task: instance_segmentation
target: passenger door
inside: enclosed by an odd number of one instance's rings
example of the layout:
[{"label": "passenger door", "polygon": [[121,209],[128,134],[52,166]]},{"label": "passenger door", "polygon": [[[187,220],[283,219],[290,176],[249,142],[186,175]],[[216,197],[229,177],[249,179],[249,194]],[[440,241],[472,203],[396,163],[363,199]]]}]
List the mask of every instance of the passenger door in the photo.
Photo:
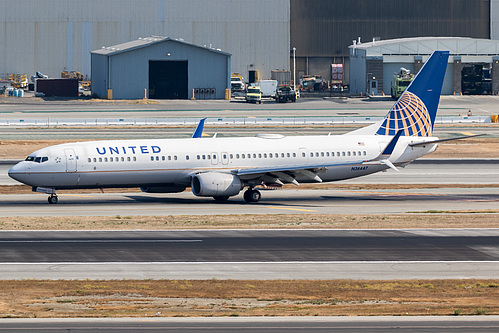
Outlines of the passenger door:
[{"label": "passenger door", "polygon": [[77,170],[77,162],[75,153],[74,149],[70,148],[64,150],[66,158],[66,172],[76,172]]}]

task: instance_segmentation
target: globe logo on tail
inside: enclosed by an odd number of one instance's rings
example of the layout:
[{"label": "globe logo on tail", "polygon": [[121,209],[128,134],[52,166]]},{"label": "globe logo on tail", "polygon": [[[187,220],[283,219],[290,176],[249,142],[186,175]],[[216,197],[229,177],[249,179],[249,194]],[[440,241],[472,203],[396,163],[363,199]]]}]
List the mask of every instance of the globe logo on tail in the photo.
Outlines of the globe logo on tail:
[{"label": "globe logo on tail", "polygon": [[403,135],[408,136],[431,136],[432,132],[432,124],[428,110],[422,100],[414,94],[406,90],[397,102],[392,108],[389,113],[385,118],[382,124],[376,134],[381,135],[395,135],[398,131],[403,130]]}]

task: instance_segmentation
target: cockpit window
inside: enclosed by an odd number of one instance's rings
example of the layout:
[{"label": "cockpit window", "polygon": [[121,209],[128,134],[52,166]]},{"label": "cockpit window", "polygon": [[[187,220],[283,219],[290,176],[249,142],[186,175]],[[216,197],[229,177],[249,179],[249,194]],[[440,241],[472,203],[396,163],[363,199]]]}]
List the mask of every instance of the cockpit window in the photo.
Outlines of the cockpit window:
[{"label": "cockpit window", "polygon": [[37,163],[42,163],[48,161],[48,157],[42,157],[28,156],[25,160],[25,161],[29,161]]}]

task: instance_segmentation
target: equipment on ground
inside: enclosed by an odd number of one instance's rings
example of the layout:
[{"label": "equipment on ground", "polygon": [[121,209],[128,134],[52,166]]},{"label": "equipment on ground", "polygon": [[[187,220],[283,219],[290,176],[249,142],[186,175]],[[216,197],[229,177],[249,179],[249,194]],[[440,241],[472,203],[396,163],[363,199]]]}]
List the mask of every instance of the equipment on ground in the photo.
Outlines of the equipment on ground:
[{"label": "equipment on ground", "polygon": [[262,94],[261,90],[259,86],[249,86],[247,90],[245,99],[247,103],[257,103],[261,104],[262,102]]},{"label": "equipment on ground", "polygon": [[240,92],[245,90],[245,85],[243,81],[243,78],[240,73],[232,73],[231,78],[231,92]]},{"label": "equipment on ground", "polygon": [[288,102],[286,101],[296,102],[297,94],[296,96],[296,91],[295,91],[289,86],[283,86],[278,88],[275,98],[276,98],[276,102],[283,103]]},{"label": "equipment on ground", "polygon": [[398,99],[411,83],[415,76],[408,69],[401,67],[399,72],[394,74],[391,89],[391,96],[394,100]]}]

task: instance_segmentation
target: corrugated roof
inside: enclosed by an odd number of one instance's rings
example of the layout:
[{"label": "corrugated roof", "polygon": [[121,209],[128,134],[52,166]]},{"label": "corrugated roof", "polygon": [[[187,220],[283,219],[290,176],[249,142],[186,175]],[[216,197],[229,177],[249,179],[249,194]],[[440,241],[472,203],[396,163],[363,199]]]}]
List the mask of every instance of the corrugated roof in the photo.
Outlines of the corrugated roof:
[{"label": "corrugated roof", "polygon": [[232,56],[230,53],[224,52],[220,49],[216,49],[198,45],[186,42],[182,39],[173,39],[169,37],[155,36],[146,37],[116,45],[106,47],[90,52],[93,54],[107,55],[108,56],[131,51],[137,49],[149,46],[154,44],[168,41],[175,42],[203,49],[228,56]]}]

